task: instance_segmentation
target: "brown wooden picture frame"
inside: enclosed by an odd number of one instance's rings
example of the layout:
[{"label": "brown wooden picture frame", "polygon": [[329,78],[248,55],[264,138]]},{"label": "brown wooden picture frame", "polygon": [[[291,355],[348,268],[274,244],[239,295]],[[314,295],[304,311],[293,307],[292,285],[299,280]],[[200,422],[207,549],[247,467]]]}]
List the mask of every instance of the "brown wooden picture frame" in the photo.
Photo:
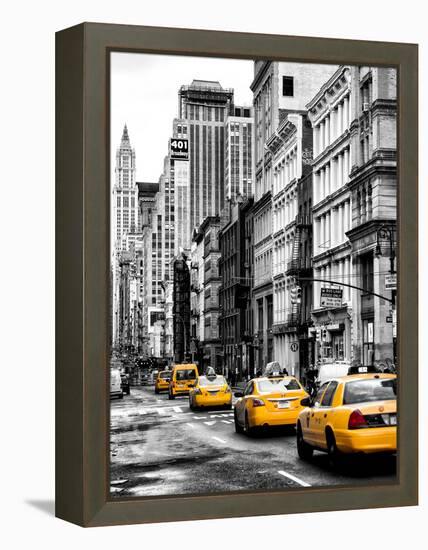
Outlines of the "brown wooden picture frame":
[{"label": "brown wooden picture frame", "polygon": [[[418,47],[412,44],[390,43],[105,24],[85,23],[56,33],[56,411],[56,516],[83,526],[204,519],[414,505],[418,503],[418,208]],[[398,73],[398,281],[398,354],[400,367],[399,388],[399,446],[397,483],[378,486],[300,488],[293,490],[142,498],[110,499],[108,493],[109,459],[109,402],[108,381],[109,341],[109,252],[110,186],[109,87],[108,87],[110,51],[119,51],[202,56],[397,67]]]}]

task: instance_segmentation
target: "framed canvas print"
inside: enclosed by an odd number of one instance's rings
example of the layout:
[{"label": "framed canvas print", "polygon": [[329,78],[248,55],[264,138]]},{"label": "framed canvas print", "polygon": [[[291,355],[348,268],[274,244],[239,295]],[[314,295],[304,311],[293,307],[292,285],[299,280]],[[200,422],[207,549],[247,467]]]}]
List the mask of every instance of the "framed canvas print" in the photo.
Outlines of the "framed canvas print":
[{"label": "framed canvas print", "polygon": [[86,23],[57,33],[57,173],[57,364],[56,407],[57,517],[87,526],[412,505],[417,504],[417,45]]}]

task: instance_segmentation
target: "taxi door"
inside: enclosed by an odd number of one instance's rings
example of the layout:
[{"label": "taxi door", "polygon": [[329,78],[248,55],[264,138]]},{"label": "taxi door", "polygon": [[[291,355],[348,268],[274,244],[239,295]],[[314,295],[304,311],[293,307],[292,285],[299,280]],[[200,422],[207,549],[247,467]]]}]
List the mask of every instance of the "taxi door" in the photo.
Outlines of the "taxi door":
[{"label": "taxi door", "polygon": [[309,410],[308,410],[304,419],[304,424],[302,427],[304,435],[304,438],[306,442],[315,446],[319,446],[319,432],[318,425],[320,421],[320,410],[322,398],[325,391],[329,383],[330,382],[325,382],[319,389]]},{"label": "taxi door", "polygon": [[331,381],[325,391],[322,397],[319,408],[316,413],[315,429],[316,431],[315,437],[317,442],[317,445],[323,448],[327,448],[325,433],[325,429],[327,424],[332,421],[332,418],[334,414],[334,409],[332,406],[334,394],[338,386],[338,381]]},{"label": "taxi door", "polygon": [[249,396],[253,394],[254,383],[251,381],[249,381],[244,391],[244,395],[235,405],[237,413],[237,417],[238,421],[241,425],[244,425],[245,419],[245,413]]}]

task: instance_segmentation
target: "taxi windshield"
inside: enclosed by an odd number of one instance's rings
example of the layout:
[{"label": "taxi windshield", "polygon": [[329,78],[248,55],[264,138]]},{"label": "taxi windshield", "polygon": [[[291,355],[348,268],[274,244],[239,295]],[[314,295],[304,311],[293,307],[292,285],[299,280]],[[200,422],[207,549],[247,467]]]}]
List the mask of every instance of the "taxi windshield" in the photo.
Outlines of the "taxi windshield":
[{"label": "taxi windshield", "polygon": [[224,377],[223,376],[219,376],[211,377],[207,378],[206,376],[203,376],[199,377],[198,382],[200,386],[215,386],[226,385],[226,381]]},{"label": "taxi windshield", "polygon": [[366,380],[359,380],[347,382],[345,386],[343,404],[351,404],[384,400],[396,400],[396,379],[368,379]]},{"label": "taxi windshield", "polygon": [[192,380],[196,379],[196,371],[193,369],[181,369],[176,371],[176,380]]},{"label": "taxi windshield", "polygon": [[260,392],[272,393],[275,392],[281,392],[293,390],[297,390],[301,389],[299,384],[296,379],[287,379],[279,378],[277,379],[270,379],[262,380],[258,381],[258,387]]}]

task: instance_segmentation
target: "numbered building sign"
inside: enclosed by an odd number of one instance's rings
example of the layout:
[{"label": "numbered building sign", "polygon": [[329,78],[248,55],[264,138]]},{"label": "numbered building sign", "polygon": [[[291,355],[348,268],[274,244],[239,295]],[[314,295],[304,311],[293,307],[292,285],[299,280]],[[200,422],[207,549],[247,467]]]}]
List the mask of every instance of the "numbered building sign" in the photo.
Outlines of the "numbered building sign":
[{"label": "numbered building sign", "polygon": [[332,308],[341,307],[342,303],[343,289],[331,288],[323,288],[322,286],[320,297],[320,306],[323,307]]},{"label": "numbered building sign", "polygon": [[170,156],[171,160],[189,160],[189,148],[187,139],[182,139],[172,138],[170,141]]}]

